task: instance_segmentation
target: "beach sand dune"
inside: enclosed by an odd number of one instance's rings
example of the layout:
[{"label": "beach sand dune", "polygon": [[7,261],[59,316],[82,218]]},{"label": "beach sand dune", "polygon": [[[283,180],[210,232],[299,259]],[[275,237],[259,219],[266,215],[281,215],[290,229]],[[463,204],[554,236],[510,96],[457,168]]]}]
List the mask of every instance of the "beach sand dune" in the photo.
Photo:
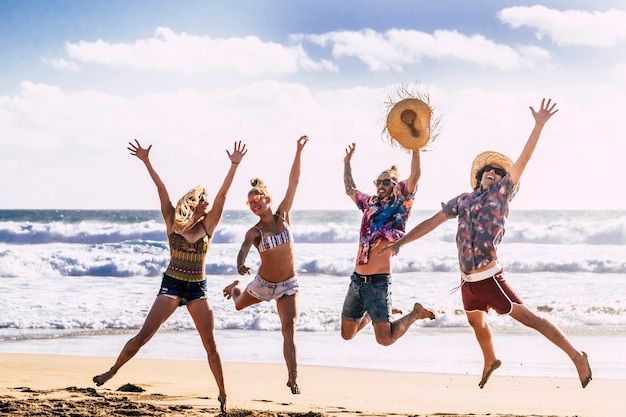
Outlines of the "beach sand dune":
[{"label": "beach sand dune", "polygon": [[[531,416],[574,417],[609,417],[626,415],[626,381],[597,378],[583,391],[577,378],[537,378],[494,376],[483,390],[477,388],[478,376],[384,371],[314,366],[300,366],[301,395],[292,395],[286,386],[286,372],[283,364],[238,363],[226,362],[224,367],[228,396],[228,416],[300,417],[333,416],[419,416],[524,417]],[[111,380],[101,387],[94,387],[91,377],[109,368],[114,358],[29,354],[0,354],[0,415],[23,416],[220,416],[216,387],[207,364],[202,361],[133,359]],[[117,391],[123,386],[127,391]]]}]

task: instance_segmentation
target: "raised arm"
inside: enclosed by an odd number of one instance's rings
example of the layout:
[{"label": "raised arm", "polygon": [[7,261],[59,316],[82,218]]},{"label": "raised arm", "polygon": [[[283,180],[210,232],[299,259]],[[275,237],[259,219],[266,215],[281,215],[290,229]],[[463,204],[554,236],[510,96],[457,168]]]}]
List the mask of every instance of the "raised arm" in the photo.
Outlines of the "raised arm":
[{"label": "raised arm", "polygon": [[551,103],[551,98],[546,101],[545,97],[541,103],[541,108],[536,112],[531,105],[530,109],[532,113],[535,123],[534,127],[520,155],[513,165],[510,174],[513,184],[518,184],[524,170],[534,151],[539,139],[540,135],[545,124],[554,114],[558,112],[558,109],[555,109],[557,103]]},{"label": "raised arm", "polygon": [[356,144],[354,142],[348,146],[345,151],[344,162],[344,181],[345,191],[348,196],[356,203],[356,199],[357,189],[352,175],[351,164],[351,159],[354,153],[356,148]]},{"label": "raised arm", "polygon": [[430,218],[425,220],[413,228],[401,238],[393,243],[382,248],[379,253],[382,253],[388,250],[393,250],[393,255],[397,255],[401,246],[418,239],[429,233],[449,219],[449,218],[443,211],[439,211]]},{"label": "raised arm", "polygon": [[209,212],[203,220],[204,227],[209,234],[213,234],[213,232],[218,223],[221,218],[226,199],[227,193],[233,181],[237,169],[243,157],[247,152],[246,145],[240,141],[234,143],[232,154],[227,149],[226,152],[231,162],[229,169],[220,188],[217,192],[212,206]]},{"label": "raised arm", "polygon": [[412,150],[411,170],[410,175],[407,180],[407,189],[411,192],[415,192],[421,173],[420,154],[420,150]]},{"label": "raised arm", "polygon": [[302,135],[297,141],[296,151],[290,172],[287,190],[284,198],[277,208],[277,212],[284,216],[286,222],[289,224],[289,212],[291,209],[297,188],[299,181],[301,166],[301,153],[309,139],[307,135]]},{"label": "raised arm", "polygon": [[157,188],[160,201],[160,204],[162,215],[167,225],[173,224],[174,214],[174,208],[172,204],[166,187],[153,167],[150,161],[149,155],[152,145],[147,148],[143,148],[140,144],[136,138],[135,143],[129,142],[127,148],[133,156],[135,156],[145,164],[149,174]]}]

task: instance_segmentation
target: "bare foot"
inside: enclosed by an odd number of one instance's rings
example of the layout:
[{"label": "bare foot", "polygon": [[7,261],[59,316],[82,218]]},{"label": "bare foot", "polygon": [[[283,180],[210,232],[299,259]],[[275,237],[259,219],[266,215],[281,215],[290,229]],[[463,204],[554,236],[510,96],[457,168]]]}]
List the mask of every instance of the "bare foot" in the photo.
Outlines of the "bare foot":
[{"label": "bare foot", "polygon": [[488,368],[486,366],[484,370],[483,369],[483,374],[481,379],[482,380],[478,383],[481,390],[488,381],[492,373],[501,366],[501,361],[496,359]]},{"label": "bare foot", "polygon": [[286,384],[291,390],[292,394],[296,395],[301,393],[298,385],[297,382],[293,381],[294,382],[287,382],[287,384]]},{"label": "bare foot", "polygon": [[221,394],[218,396],[218,400],[220,403],[220,410],[223,414],[224,413],[227,411],[226,402],[226,394]]},{"label": "bare foot", "polygon": [[289,372],[289,379],[286,385],[291,389],[292,394],[297,395],[295,394],[300,394],[300,390],[298,385],[296,381],[297,377],[297,371],[291,371],[293,372]]},{"label": "bare foot", "polygon": [[232,296],[232,292],[234,288],[240,284],[240,282],[239,280],[235,280],[235,281],[223,289],[223,296],[228,299],[230,299]]},{"label": "bare foot", "polygon": [[435,319],[435,315],[433,311],[430,310],[425,308],[419,303],[415,303],[413,311],[418,313],[417,318],[420,319],[425,319],[427,318],[431,320]]},{"label": "bare foot", "polygon": [[115,375],[115,373],[110,370],[104,373],[93,377],[92,380],[96,385],[97,386],[101,386],[105,383]]},{"label": "bare foot", "polygon": [[592,379],[592,372],[589,364],[587,355],[585,352],[581,352],[581,354],[574,362],[578,372],[580,381],[581,381],[582,389],[586,387]]}]

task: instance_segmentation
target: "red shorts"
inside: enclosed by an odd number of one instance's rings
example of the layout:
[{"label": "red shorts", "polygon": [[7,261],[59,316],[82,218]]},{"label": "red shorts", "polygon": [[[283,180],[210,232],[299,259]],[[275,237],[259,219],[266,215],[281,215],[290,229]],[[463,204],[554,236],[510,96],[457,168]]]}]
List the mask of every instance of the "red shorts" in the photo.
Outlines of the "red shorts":
[{"label": "red shorts", "polygon": [[465,311],[481,310],[487,312],[492,307],[498,314],[508,314],[511,312],[513,303],[522,305],[523,302],[503,278],[503,270],[492,277],[481,281],[471,282],[463,282],[461,287],[462,293],[462,298]]}]

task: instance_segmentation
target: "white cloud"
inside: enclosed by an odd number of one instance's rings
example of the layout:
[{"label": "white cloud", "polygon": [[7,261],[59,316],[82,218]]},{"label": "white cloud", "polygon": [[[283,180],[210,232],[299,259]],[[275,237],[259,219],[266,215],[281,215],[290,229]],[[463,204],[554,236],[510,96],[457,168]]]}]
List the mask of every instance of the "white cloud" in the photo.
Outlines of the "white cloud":
[{"label": "white cloud", "polygon": [[614,71],[615,75],[624,80],[626,80],[626,62],[624,62],[616,65]]},{"label": "white cloud", "polygon": [[319,35],[300,35],[296,38],[310,41],[321,46],[332,45],[332,55],[336,58],[355,57],[366,63],[371,71],[402,71],[404,65],[418,63],[425,58],[444,60],[457,60],[497,68],[502,70],[534,65],[534,58],[539,57],[542,62],[549,56],[547,52],[535,46],[532,54],[527,54],[528,48],[517,50],[507,45],[499,44],[480,35],[467,36],[456,31],[438,30],[431,34],[419,31],[394,29],[381,33],[368,29],[359,31],[343,31],[331,32]]},{"label": "white cloud", "polygon": [[519,49],[520,56],[522,57],[524,64],[527,68],[534,69],[539,67],[543,67],[547,69],[554,68],[554,65],[551,63],[550,54],[546,49],[535,46],[524,46]]},{"label": "white cloud", "polygon": [[[284,191],[296,139],[304,133],[312,138],[303,161],[302,188],[316,189],[320,184],[337,191],[332,198],[343,200],[341,181],[343,148],[354,139],[363,143],[362,157],[365,161],[371,153],[368,145],[380,145],[381,127],[378,123],[383,116],[385,91],[378,89],[329,90],[315,93],[303,85],[265,81],[240,86],[234,89],[218,89],[211,91],[181,90],[171,93],[153,93],[130,98],[93,91],[64,91],[56,86],[24,82],[17,97],[0,96],[0,141],[4,151],[0,158],[0,176],[14,178],[19,172],[19,188],[5,191],[18,197],[7,199],[7,206],[16,207],[50,207],[50,200],[59,208],[93,207],[104,208],[128,207],[155,208],[154,193],[142,169],[125,149],[128,141],[138,138],[143,144],[154,144],[153,160],[174,198],[198,182],[206,181],[212,191],[227,170],[226,149],[231,149],[234,141],[241,140],[247,143],[250,151],[241,167],[231,195],[246,196],[249,178],[260,175],[277,195]],[[309,200],[303,196],[301,201],[305,208],[318,208],[328,204],[327,198]],[[377,153],[381,160],[381,168],[388,164],[383,157],[394,153],[390,148]],[[24,193],[23,189],[44,189],[47,195]],[[76,190],[95,190],[87,200]],[[233,206],[240,209],[242,200],[234,199]],[[139,191],[134,182],[142,183]],[[374,175],[368,170],[363,175]]]},{"label": "white cloud", "polygon": [[[298,136],[306,133],[311,139],[303,156],[301,183],[294,207],[300,209],[325,208],[349,209],[353,206],[342,190],[342,160],[346,144],[357,142],[353,171],[357,185],[367,191],[373,175],[392,164],[398,164],[402,176],[409,171],[409,156],[383,141],[381,135],[389,92],[396,91],[394,86],[346,88],[315,91],[302,84],[265,81],[211,91],[185,90],[126,97],[88,90],[70,91],[51,85],[24,83],[17,97],[0,96],[0,142],[4,150],[0,158],[0,178],[18,178],[5,186],[6,207],[69,208],[154,208],[159,205],[144,169],[125,149],[127,142],[137,137],[144,145],[153,144],[152,159],[174,199],[196,183],[204,181],[213,193],[228,167],[225,150],[237,139],[248,144],[249,152],[239,170],[229,198],[228,208],[241,208],[252,177],[261,176],[276,196],[285,191],[289,166]],[[589,167],[600,167],[603,178],[619,178],[624,148],[620,136],[619,117],[605,110],[625,108],[626,95],[608,85],[604,87],[566,88],[555,95],[560,111],[545,130],[523,180],[523,188],[516,200],[516,208],[624,208],[621,196],[611,191],[612,184],[597,181],[597,175],[590,175]],[[467,190],[469,166],[475,154],[491,148],[517,158],[533,125],[528,105],[538,107],[542,94],[530,85],[524,92],[475,88],[453,89],[435,86],[429,88],[431,100],[444,118],[442,132],[432,151],[424,154],[418,207],[436,210],[440,202]],[[89,198],[85,199],[83,190],[88,190]],[[32,194],[22,190],[39,190]]]},{"label": "white cloud", "polygon": [[100,40],[93,42],[66,43],[66,52],[72,58],[79,61],[118,66],[124,66],[144,70],[160,70],[181,72],[186,74],[210,71],[229,71],[245,74],[272,73],[296,73],[299,69],[310,70],[336,70],[331,63],[324,61],[316,62],[308,56],[299,44],[291,47],[269,42],[264,42],[254,35],[241,38],[213,39],[207,36],[200,36],[183,33],[178,34],[167,28],[157,28],[154,38],[138,40],[133,43],[111,43]]},{"label": "white cloud", "polygon": [[[626,64],[600,65],[604,55],[618,56],[613,50],[599,50],[597,63],[604,71],[581,69],[587,61],[576,55],[565,60],[534,44],[510,46],[479,34],[467,35],[446,29],[428,33],[413,30],[351,31],[291,35],[287,45],[262,41],[257,36],[213,39],[159,28],[152,38],[115,43],[106,41],[67,43],[67,59],[45,61],[59,70],[82,64],[81,80],[72,83],[75,74],[56,74],[40,83],[24,81],[16,94],[0,96],[0,178],[19,178],[4,184],[7,208],[155,208],[159,205],[144,169],[126,150],[127,141],[137,138],[145,145],[154,144],[152,159],[175,198],[200,181],[214,191],[229,165],[225,152],[236,139],[246,142],[250,150],[239,171],[228,201],[229,208],[242,208],[250,177],[261,176],[276,196],[284,191],[296,138],[306,133],[311,139],[303,156],[302,178],[295,208],[353,208],[342,187],[342,161],[346,144],[357,142],[353,171],[357,185],[367,190],[374,175],[395,163],[404,175],[408,170],[408,155],[381,140],[387,100],[403,77],[392,72],[428,60],[422,67],[436,85],[429,87],[431,101],[443,119],[442,131],[432,151],[424,154],[418,206],[437,210],[439,202],[468,189],[469,163],[482,150],[493,149],[517,157],[533,125],[528,105],[538,106],[543,93],[555,98],[561,110],[547,128],[525,174],[521,193],[516,199],[517,208],[624,208],[623,198],[603,178],[620,178],[624,146],[620,136],[620,111],[626,104],[626,96],[618,84],[626,82]],[[359,69],[351,73],[334,74],[341,59],[363,62],[375,75]],[[100,70],[89,62],[119,67],[113,83],[102,82]],[[181,77],[177,74],[146,74],[135,69],[201,73],[196,77]],[[327,71],[299,78],[302,71]],[[498,74],[496,70],[538,69]],[[477,70],[457,70],[465,62]],[[588,174],[593,166],[601,166],[603,172]],[[202,71],[222,71],[206,78]],[[245,72],[260,77],[240,77]]]},{"label": "white cloud", "polygon": [[70,61],[61,58],[59,59],[44,59],[43,61],[58,70],[63,70],[78,71],[82,70],[80,66],[74,62]]},{"label": "white cloud", "polygon": [[611,47],[626,42],[626,11],[613,9],[603,12],[591,12],[576,10],[559,11],[542,6],[536,5],[529,7],[521,6],[502,9],[498,14],[500,20],[514,28],[525,26],[535,29],[537,37],[541,38],[547,36],[555,43],[562,46],[576,46]]}]

